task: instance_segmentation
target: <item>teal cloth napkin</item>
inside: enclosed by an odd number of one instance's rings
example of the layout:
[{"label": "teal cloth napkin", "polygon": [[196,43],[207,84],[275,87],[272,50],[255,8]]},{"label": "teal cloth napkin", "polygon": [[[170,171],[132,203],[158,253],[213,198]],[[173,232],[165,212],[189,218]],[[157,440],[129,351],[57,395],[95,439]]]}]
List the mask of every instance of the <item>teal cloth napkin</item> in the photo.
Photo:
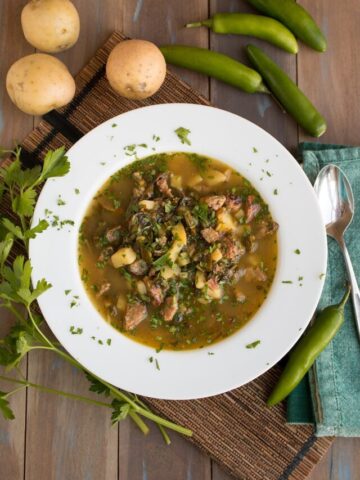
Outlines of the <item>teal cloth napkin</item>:
[{"label": "teal cloth napkin", "polygon": [[[350,299],[345,309],[345,322],[333,340],[318,358],[309,374],[289,396],[287,406],[287,419],[289,423],[315,423],[317,436],[325,436],[360,437],[360,346]],[[353,221],[345,235],[347,245],[353,264],[356,276],[360,280],[360,148],[336,145],[330,145],[315,143],[304,143],[299,146],[304,169],[312,184],[321,168],[330,163],[338,165],[347,176],[351,183],[355,200],[355,213]],[[335,241],[328,237],[328,269],[323,291],[319,305],[319,309],[338,302],[343,295],[347,277],[342,254]]]}]

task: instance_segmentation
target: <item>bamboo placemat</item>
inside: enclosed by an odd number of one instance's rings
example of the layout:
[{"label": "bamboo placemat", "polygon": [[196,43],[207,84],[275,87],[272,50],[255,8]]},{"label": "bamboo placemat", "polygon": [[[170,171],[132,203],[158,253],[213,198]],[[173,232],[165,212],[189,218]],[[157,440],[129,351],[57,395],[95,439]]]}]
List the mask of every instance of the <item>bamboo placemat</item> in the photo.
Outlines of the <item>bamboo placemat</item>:
[{"label": "bamboo placemat", "polygon": [[[302,480],[306,478],[325,453],[332,442],[331,438],[315,438],[312,426],[290,426],[286,424],[283,406],[268,409],[264,402],[276,380],[280,371],[279,367],[275,367],[250,384],[222,395],[194,401],[165,401],[146,398],[146,402],[163,415],[192,429],[194,433],[192,441],[235,477],[244,480],[283,480],[287,479]],[[107,119],[129,110],[152,104],[180,102],[209,105],[208,101],[172,74],[168,73],[165,83],[157,94],[151,98],[141,102],[124,99],[112,91],[105,77],[105,64],[107,56],[115,44],[125,38],[120,34],[115,32],[78,75],[76,79],[77,93],[72,103],[66,107],[46,114],[38,127],[27,136],[23,143],[23,161],[28,164],[41,160],[48,149],[53,149],[63,145],[68,148],[84,134]]]}]

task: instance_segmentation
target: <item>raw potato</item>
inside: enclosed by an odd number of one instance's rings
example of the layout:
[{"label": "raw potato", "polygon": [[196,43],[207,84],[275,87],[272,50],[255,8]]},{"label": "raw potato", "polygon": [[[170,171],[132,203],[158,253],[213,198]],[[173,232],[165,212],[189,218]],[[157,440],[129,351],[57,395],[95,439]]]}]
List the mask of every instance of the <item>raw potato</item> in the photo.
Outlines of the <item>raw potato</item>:
[{"label": "raw potato", "polygon": [[75,7],[70,0],[32,0],[22,9],[21,20],[22,26],[25,38],[30,44],[41,51],[51,53],[60,52],[68,49],[74,45],[78,39],[80,30],[80,21],[78,13]]},{"label": "raw potato", "polygon": [[8,94],[15,105],[24,112],[33,115],[42,115],[56,108],[62,107],[70,102],[74,96],[75,92],[75,83],[73,78],[66,67],[61,61],[54,57],[46,54],[36,53],[22,58],[15,62],[10,68],[7,74],[6,81],[6,86]]},{"label": "raw potato", "polygon": [[161,52],[156,45],[148,41],[142,40],[127,40],[119,43],[112,51],[109,56],[106,67],[106,74],[109,82],[113,89],[121,95],[129,99],[144,99],[149,97],[155,93],[161,86],[165,78],[166,72],[166,65],[165,60]]}]

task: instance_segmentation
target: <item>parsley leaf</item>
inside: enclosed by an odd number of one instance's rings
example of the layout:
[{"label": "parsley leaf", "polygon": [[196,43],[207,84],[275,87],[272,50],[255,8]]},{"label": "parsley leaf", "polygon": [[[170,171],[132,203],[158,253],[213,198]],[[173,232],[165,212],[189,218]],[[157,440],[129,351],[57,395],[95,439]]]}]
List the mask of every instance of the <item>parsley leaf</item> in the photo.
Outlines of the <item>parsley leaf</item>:
[{"label": "parsley leaf", "polygon": [[1,222],[3,226],[8,231],[14,235],[17,238],[21,240],[24,238],[21,228],[13,223],[12,221],[7,218],[2,218],[2,220]]},{"label": "parsley leaf", "polygon": [[40,220],[38,224],[30,229],[26,231],[25,230],[24,237],[28,239],[29,238],[34,239],[38,233],[42,233],[44,231],[49,227],[49,223],[45,220],[43,219],[44,220]]},{"label": "parsley leaf", "polygon": [[21,192],[18,196],[17,195],[14,199],[12,203],[12,207],[15,213],[28,217],[31,217],[34,211],[36,196],[37,194],[34,188],[31,187]]},{"label": "parsley leaf", "polygon": [[246,345],[246,348],[249,349],[253,349],[257,347],[261,342],[260,340],[257,340],[253,342]]},{"label": "parsley leaf", "polygon": [[113,408],[113,410],[111,418],[112,424],[114,425],[120,421],[125,419],[129,413],[131,408],[129,404],[125,402],[120,401],[116,399],[115,398],[111,404]]},{"label": "parsley leaf", "polygon": [[3,416],[6,420],[11,420],[15,419],[15,416],[13,412],[9,406],[9,402],[7,401],[6,396],[7,394],[4,392],[0,391],[0,410]]},{"label": "parsley leaf", "polygon": [[96,393],[101,394],[105,394],[103,395],[108,396],[110,395],[110,391],[108,387],[87,372],[85,372],[85,375],[91,385],[90,384],[89,390]]},{"label": "parsley leaf", "polygon": [[8,233],[5,237],[3,241],[0,242],[0,270],[2,270],[12,248],[14,241],[14,239],[11,233]]},{"label": "parsley leaf", "polygon": [[65,175],[69,172],[70,168],[70,164],[68,158],[65,154],[65,147],[62,147],[53,151],[49,151],[46,155],[43,162],[43,167],[41,173],[35,185],[37,185],[43,182],[49,178],[60,177]]},{"label": "parsley leaf", "polygon": [[191,132],[190,130],[183,127],[180,127],[176,129],[175,132],[182,144],[184,144],[191,145],[191,141],[189,140],[188,136]]}]

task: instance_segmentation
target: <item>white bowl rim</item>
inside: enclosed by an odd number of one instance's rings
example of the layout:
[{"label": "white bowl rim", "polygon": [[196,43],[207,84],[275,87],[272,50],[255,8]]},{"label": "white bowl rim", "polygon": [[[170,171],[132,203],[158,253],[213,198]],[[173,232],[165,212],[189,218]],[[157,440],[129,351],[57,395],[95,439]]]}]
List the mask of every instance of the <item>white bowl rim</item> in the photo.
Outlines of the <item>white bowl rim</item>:
[{"label": "white bowl rim", "polygon": [[[254,379],[276,364],[294,345],[308,324],[315,310],[321,294],[327,259],[326,234],[316,196],[304,172],[289,152],[273,137],[255,124],[239,116],[213,107],[191,104],[162,104],[132,110],[108,120],[88,133],[67,151],[72,170],[66,177],[48,180],[41,193],[35,210],[34,223],[43,217],[46,208],[62,218],[72,218],[74,226],[67,225],[59,231],[50,228],[30,242],[30,256],[33,267],[33,282],[45,277],[54,287],[39,298],[39,305],[52,331],[68,352],[90,371],[119,388],[149,397],[180,400],[205,397],[229,391]],[[136,147],[140,159],[157,152],[180,151],[201,153],[228,163],[249,179],[268,203],[273,216],[279,223],[279,255],[276,275],[268,298],[253,319],[236,333],[208,348],[178,352],[164,350],[157,354],[150,348],[128,339],[105,322],[94,308],[83,287],[77,265],[77,232],[85,210],[94,194],[109,176],[130,162],[132,157],[126,156],[126,146],[146,143],[148,148]],[[180,126],[190,129],[191,145],[182,145],[173,131]],[[70,333],[70,326],[83,329],[83,335],[74,335]],[[150,357],[159,358],[160,370],[148,361]],[[262,341],[256,348],[250,349],[245,346],[258,339]],[[58,195],[66,200],[66,206],[57,206]],[[76,307],[70,309],[68,304],[76,293]],[[159,135],[160,141],[153,140],[153,135]],[[65,289],[73,292],[65,296]],[[80,194],[73,193],[78,187]],[[110,337],[111,345],[105,343]],[[294,253],[299,248],[301,255]]]}]

